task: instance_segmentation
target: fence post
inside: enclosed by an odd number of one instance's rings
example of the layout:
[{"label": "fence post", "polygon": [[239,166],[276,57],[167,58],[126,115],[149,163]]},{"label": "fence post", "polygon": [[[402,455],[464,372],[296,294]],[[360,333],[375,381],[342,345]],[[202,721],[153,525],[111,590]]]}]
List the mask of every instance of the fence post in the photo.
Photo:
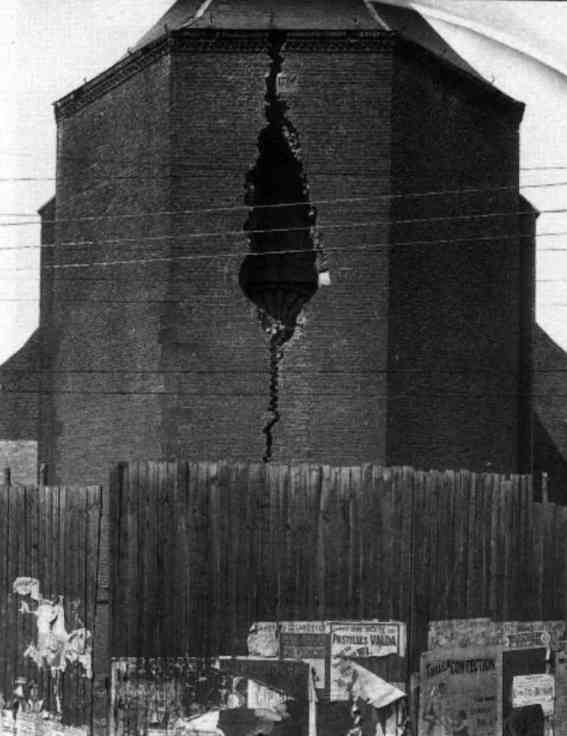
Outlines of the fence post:
[{"label": "fence post", "polygon": [[41,463],[39,469],[39,486],[48,486],[48,467],[47,463]]},{"label": "fence post", "polygon": [[548,476],[548,472],[542,472],[541,481],[542,503],[548,503],[549,501]]},{"label": "fence post", "polygon": [[5,467],[4,470],[4,477],[3,484],[6,486],[11,486],[11,471],[10,467]]}]

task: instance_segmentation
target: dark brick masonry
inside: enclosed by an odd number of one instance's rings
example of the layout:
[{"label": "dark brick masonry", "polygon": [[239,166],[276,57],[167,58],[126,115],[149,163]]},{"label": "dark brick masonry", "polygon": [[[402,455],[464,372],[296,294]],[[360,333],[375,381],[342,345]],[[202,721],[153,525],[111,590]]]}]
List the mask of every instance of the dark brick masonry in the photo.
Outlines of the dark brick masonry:
[{"label": "dark brick masonry", "polygon": [[[521,377],[519,272],[523,270],[520,239],[498,240],[518,233],[518,129],[523,106],[390,32],[289,32],[275,43],[268,31],[184,31],[173,33],[135,53],[58,104],[57,243],[51,265],[92,264],[86,268],[51,268],[53,295],[42,318],[51,329],[48,356],[52,409],[43,413],[39,457],[49,459],[52,481],[91,483],[105,480],[111,463],[134,458],[185,458],[257,461],[263,458],[354,464],[367,461],[506,471],[518,470],[521,453],[517,429]],[[275,192],[266,162],[275,161],[278,137],[271,137],[269,112],[280,109],[277,129],[288,133],[289,157]],[[292,331],[274,347],[258,319],[258,309]],[[248,253],[282,249],[282,242],[307,252],[296,259],[267,262]],[[469,188],[483,189],[474,195],[398,198],[390,195]],[[394,220],[453,216],[483,214],[481,219],[395,224]],[[317,288],[322,236],[332,285]],[[280,240],[273,231],[256,236],[250,230],[273,230],[276,225],[305,228]],[[450,240],[449,244],[417,248],[402,245],[415,239]],[[301,293],[294,305],[276,294],[283,283]],[[279,68],[293,83],[274,96]],[[294,199],[302,205],[289,209],[258,209]],[[494,238],[492,244],[456,242],[466,237]],[[269,453],[264,432],[277,411],[278,423],[271,425]],[[486,191],[489,186],[511,187],[504,193]],[[505,210],[504,219],[484,217]],[[272,404],[276,370],[277,404]],[[264,288],[276,278],[278,289]]]}]

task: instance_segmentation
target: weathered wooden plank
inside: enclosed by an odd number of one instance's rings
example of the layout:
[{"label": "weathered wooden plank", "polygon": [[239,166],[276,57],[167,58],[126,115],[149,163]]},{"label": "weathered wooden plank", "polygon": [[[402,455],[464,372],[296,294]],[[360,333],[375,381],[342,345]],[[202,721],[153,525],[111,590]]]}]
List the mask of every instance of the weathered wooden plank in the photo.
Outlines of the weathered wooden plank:
[{"label": "weathered wooden plank", "polygon": [[558,571],[559,571],[557,584],[559,596],[558,604],[560,612],[560,618],[567,619],[567,546],[566,542],[567,538],[567,508],[559,506],[557,510],[560,526],[557,539],[561,540],[559,547]]},{"label": "weathered wooden plank", "polygon": [[[13,486],[11,492],[14,502],[14,507],[15,543],[15,554],[13,558],[15,562],[12,575],[12,581],[17,577],[28,575],[26,554],[27,526],[25,519],[25,489],[18,486]],[[19,614],[19,605],[14,614],[15,624],[13,630],[15,637],[15,644],[14,655],[15,659],[14,668],[16,674],[25,676],[27,672],[27,663],[24,659],[23,655],[28,643],[27,637],[29,629],[27,617]]]},{"label": "weathered wooden plank", "polygon": [[9,505],[9,493],[6,486],[0,486],[0,692],[7,693],[9,685],[7,641],[9,636],[8,621],[8,616],[9,597],[12,583],[9,579],[8,560],[9,549],[8,545]]},{"label": "weathered wooden plank", "polygon": [[188,467],[188,492],[187,499],[190,516],[188,553],[189,557],[188,562],[189,571],[187,577],[189,618],[190,628],[188,632],[189,645],[187,651],[193,656],[199,656],[200,638],[204,633],[200,624],[201,607],[203,595],[202,566],[202,560],[204,552],[203,545],[203,509],[202,505],[203,499],[201,492],[201,470],[198,465],[191,463]]},{"label": "weathered wooden plank", "polygon": [[349,617],[353,583],[352,578],[350,564],[351,555],[352,533],[350,521],[349,510],[350,476],[348,468],[341,468],[339,474],[338,497],[338,509],[341,525],[338,530],[339,560],[339,609],[341,617]]},{"label": "weathered wooden plank", "polygon": [[394,559],[393,556],[393,541],[390,532],[393,522],[393,509],[394,479],[395,469],[386,469],[384,475],[384,481],[382,491],[382,496],[380,500],[382,525],[381,536],[381,553],[383,561],[382,570],[382,603],[385,616],[389,618],[393,617],[393,598],[395,594],[395,588],[393,572]]},{"label": "weathered wooden plank", "polygon": [[160,484],[159,468],[160,464],[154,461],[150,461],[144,464],[140,477],[140,485],[143,490],[145,502],[144,514],[146,519],[146,534],[149,529],[149,545],[151,553],[149,560],[148,568],[145,572],[146,594],[151,610],[155,612],[153,633],[150,629],[144,628],[141,634],[142,645],[141,652],[143,656],[159,657],[164,648],[163,601],[161,594],[163,576],[165,572],[163,564],[163,537],[162,532],[163,514],[162,491]]},{"label": "weathered wooden plank", "polygon": [[[121,464],[113,468],[110,477],[109,510],[110,516],[109,531],[111,559],[111,567],[110,571],[111,579],[111,597],[112,601],[111,622],[111,649],[114,656],[124,656],[123,646],[125,593],[122,578],[125,559],[127,553],[124,536],[124,518],[123,514],[124,500],[124,484],[126,480],[126,476],[130,471],[128,466]],[[136,625],[132,621],[131,626]]]},{"label": "weathered wooden plank", "polygon": [[453,576],[452,572],[455,562],[452,543],[453,515],[454,510],[453,499],[453,486],[447,472],[442,472],[439,477],[439,481],[441,493],[440,507],[438,511],[438,531],[440,550],[440,574],[441,592],[437,602],[434,619],[438,619],[445,611],[445,615],[451,615],[448,609],[451,603]]},{"label": "weathered wooden plank", "polygon": [[163,650],[164,656],[180,656],[185,653],[182,647],[184,633],[183,624],[184,617],[182,608],[179,604],[182,570],[178,568],[176,548],[180,533],[176,511],[177,506],[176,495],[176,482],[177,476],[175,464],[170,462],[164,462],[159,465],[160,505],[162,513],[161,540],[164,573],[161,580],[160,595],[163,602],[162,618],[163,622]]},{"label": "weathered wooden plank", "polygon": [[544,573],[545,567],[543,534],[545,533],[543,505],[535,502],[533,506],[534,532],[534,552],[535,574],[537,583],[536,602],[536,619],[542,620],[545,616],[545,611],[543,606],[544,600]]},{"label": "weathered wooden plank", "polygon": [[227,587],[229,631],[229,650],[245,654],[246,650],[245,640],[250,624],[241,614],[242,593],[239,587],[247,584],[244,578],[246,571],[243,567],[242,550],[243,543],[246,538],[245,519],[241,512],[241,504],[246,486],[245,466],[238,464],[230,466],[230,474],[227,480],[227,551],[228,557],[227,564],[228,574]]},{"label": "weathered wooden plank", "polygon": [[[208,620],[210,636],[210,649],[212,654],[217,650],[219,629],[219,624],[222,619],[223,580],[222,563],[223,528],[222,519],[222,512],[218,474],[219,470],[217,463],[209,463],[208,469],[209,517],[209,599]],[[258,561],[262,565],[262,558],[259,554]]]},{"label": "weathered wooden plank", "polygon": [[359,562],[361,555],[361,544],[362,540],[361,517],[360,502],[361,472],[359,467],[351,467],[349,470],[349,502],[348,506],[349,510],[350,536],[350,559],[349,563],[350,573],[349,578],[351,587],[350,594],[350,616],[356,619],[362,617],[361,596],[361,572]]}]

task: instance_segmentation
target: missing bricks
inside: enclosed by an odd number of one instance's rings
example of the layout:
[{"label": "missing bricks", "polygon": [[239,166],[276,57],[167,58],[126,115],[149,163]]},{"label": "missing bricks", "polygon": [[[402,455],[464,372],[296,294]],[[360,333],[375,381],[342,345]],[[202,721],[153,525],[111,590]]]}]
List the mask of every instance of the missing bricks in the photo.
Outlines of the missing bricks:
[{"label": "missing bricks", "polygon": [[285,42],[285,33],[272,33],[269,47],[270,69],[266,79],[265,113],[268,124],[260,133],[258,140],[259,155],[254,167],[246,174],[246,202],[251,209],[244,228],[248,235],[251,254],[245,258],[240,271],[240,285],[247,297],[256,305],[261,326],[270,338],[270,362],[271,370],[269,410],[272,416],[264,430],[266,437],[265,463],[272,459],[273,430],[279,419],[279,375],[285,343],[293,336],[303,309],[322,283],[319,274],[324,257],[316,226],[317,211],[309,202],[309,188],[303,168],[298,134],[286,115],[287,105],[279,95],[277,82],[283,66],[282,52]]}]

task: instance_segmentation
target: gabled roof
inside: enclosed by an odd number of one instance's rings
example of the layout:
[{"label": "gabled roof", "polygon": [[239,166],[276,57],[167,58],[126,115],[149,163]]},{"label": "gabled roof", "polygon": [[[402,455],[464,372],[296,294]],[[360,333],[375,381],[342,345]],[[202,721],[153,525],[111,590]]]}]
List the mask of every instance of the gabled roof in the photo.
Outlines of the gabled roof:
[{"label": "gabled roof", "polygon": [[369,9],[363,0],[205,0],[178,0],[146,34],[142,37],[133,50],[137,49],[157,39],[166,32],[188,28],[202,29],[206,28],[240,30],[268,30],[272,29],[287,30],[372,30],[377,28],[377,23]]},{"label": "gabled roof", "polygon": [[358,31],[363,40],[365,33],[372,38],[382,32],[400,40],[400,51],[413,56],[422,49],[422,55],[435,59],[450,71],[456,71],[463,81],[472,83],[476,90],[490,95],[492,100],[512,113],[518,125],[523,114],[524,105],[500,91],[480,75],[461,57],[454,51],[419,12],[414,9],[371,0],[178,0],[120,61],[104,72],[55,103],[56,119],[69,115],[129,75],[129,71],[137,69],[140,62],[149,63],[153,54],[163,52],[169,34],[185,36],[184,31],[196,31],[195,37],[209,36],[208,30],[219,31],[213,37],[229,34],[261,33],[276,30],[307,35],[328,33],[342,35]]},{"label": "gabled roof", "polygon": [[408,7],[400,7],[370,0],[178,0],[140,40],[132,50],[137,50],[161,37],[168,32],[190,28],[205,28],[239,30],[259,30],[263,29],[327,31],[372,30],[384,30],[398,33],[407,40],[416,43],[452,65],[479,78],[475,70],[449,46],[420,13]]}]

